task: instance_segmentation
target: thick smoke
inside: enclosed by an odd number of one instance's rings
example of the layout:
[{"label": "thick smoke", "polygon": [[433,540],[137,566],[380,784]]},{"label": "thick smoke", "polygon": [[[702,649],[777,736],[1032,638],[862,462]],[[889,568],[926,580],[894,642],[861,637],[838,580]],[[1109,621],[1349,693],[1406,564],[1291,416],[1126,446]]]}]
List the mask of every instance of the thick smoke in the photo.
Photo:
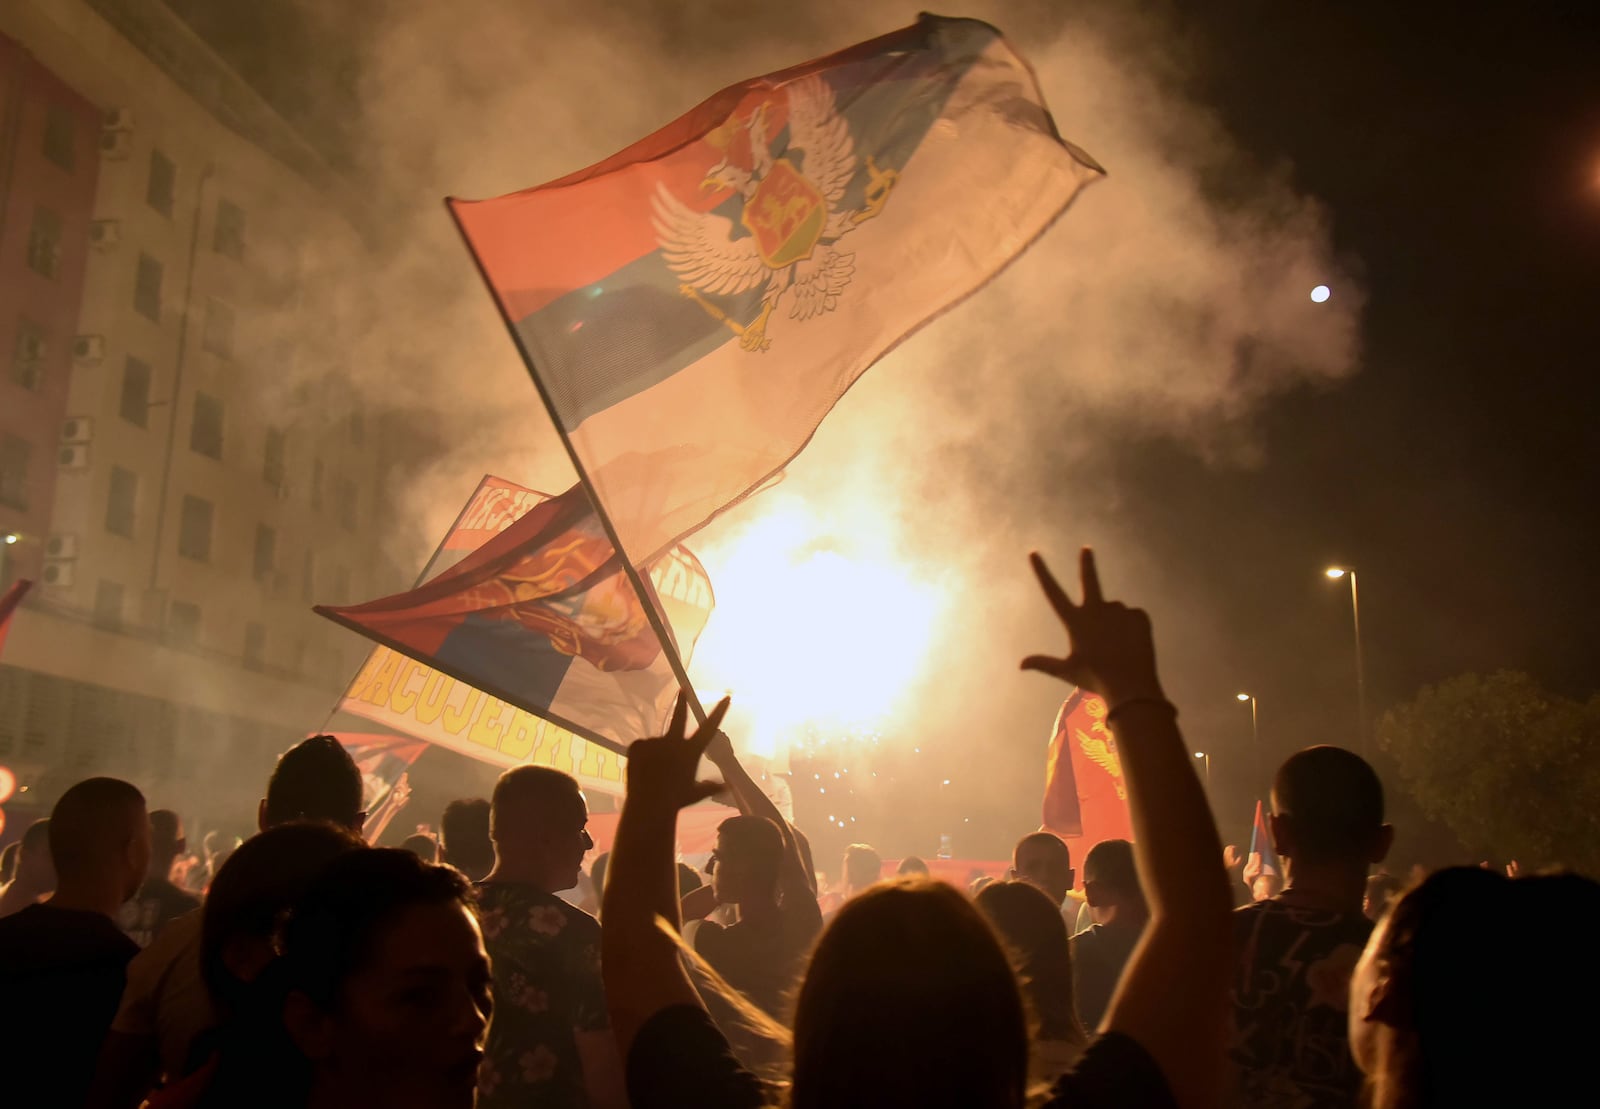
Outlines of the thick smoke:
[{"label": "thick smoke", "polygon": [[[983,3],[964,13],[994,20],[1033,63],[1061,131],[1110,171],[1041,242],[993,284],[875,367],[840,405],[788,476],[784,494],[810,505],[819,547],[894,549],[908,572],[947,591],[925,673],[896,703],[900,728],[959,746],[968,734],[996,764],[993,795],[971,797],[974,814],[1002,811],[1034,779],[1055,692],[1013,674],[1020,654],[1059,642],[1035,596],[1020,554],[1034,545],[1066,555],[1083,541],[1105,550],[1109,587],[1158,608],[1179,644],[1204,642],[1214,618],[1202,601],[1167,596],[1159,571],[1116,526],[1118,491],[1100,479],[1107,453],[1165,437],[1223,466],[1260,464],[1250,417],[1277,393],[1333,382],[1355,370],[1360,293],[1331,249],[1326,217],[1314,200],[1296,193],[1285,171],[1251,162],[1215,116],[1186,92],[1190,76],[1173,32],[1156,16],[1083,17],[1050,5]],[[489,197],[548,180],[608,156],[728,84],[909,23],[917,7],[903,4],[768,5],[478,1],[463,5],[394,3],[379,21],[347,30],[365,38],[356,166],[383,183],[380,275],[349,318],[363,322],[358,335],[331,335],[365,404],[426,414],[435,448],[413,459],[413,484],[391,544],[416,564],[484,470],[558,491],[572,478],[539,402],[439,201],[442,196]],[[702,533],[696,543],[712,572],[764,510],[757,498]],[[839,613],[849,635],[872,636],[879,613]],[[1314,306],[1307,294],[1319,282],[1335,288],[1333,301]],[[738,686],[739,673],[710,673],[707,684]],[[715,645],[715,621],[707,639],[708,661],[731,654]],[[737,653],[759,666],[759,642]]]}]

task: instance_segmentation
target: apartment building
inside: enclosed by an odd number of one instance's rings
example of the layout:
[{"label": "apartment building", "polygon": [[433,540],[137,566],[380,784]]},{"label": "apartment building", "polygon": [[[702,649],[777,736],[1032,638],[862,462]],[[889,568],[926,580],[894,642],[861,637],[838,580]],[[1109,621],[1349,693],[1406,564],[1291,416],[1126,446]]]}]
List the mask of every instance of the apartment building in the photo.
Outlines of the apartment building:
[{"label": "apartment building", "polygon": [[291,127],[159,0],[9,0],[0,10],[0,79],[5,79],[3,139],[16,154],[0,186],[0,349],[16,351],[0,383],[0,528],[10,541],[5,572],[39,582],[13,629],[0,670],[0,761],[20,775],[64,783],[90,772],[120,773],[185,788],[261,790],[261,773],[288,737],[319,726],[365,652],[359,640],[309,613],[311,602],[360,600],[394,588],[401,577],[376,569],[383,430],[353,400],[341,365],[308,363],[309,337],[328,334],[341,292],[331,274],[366,251],[350,191]]}]

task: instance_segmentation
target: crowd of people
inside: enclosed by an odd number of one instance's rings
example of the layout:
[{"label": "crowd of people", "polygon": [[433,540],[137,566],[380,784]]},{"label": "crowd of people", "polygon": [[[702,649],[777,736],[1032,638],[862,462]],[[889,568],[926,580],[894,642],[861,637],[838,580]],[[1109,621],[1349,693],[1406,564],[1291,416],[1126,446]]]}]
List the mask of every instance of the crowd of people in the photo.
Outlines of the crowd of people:
[{"label": "crowd of people", "polygon": [[[1134,838],[1097,843],[1076,864],[1062,839],[1037,831],[1016,843],[1009,876],[958,889],[907,858],[894,871],[865,843],[846,851],[838,896],[821,900],[809,844],[745,771],[720,726],[725,700],[691,733],[681,702],[666,733],[630,747],[626,796],[610,854],[593,859],[585,798],[570,775],[530,765],[505,772],[489,798],[453,801],[431,835],[389,850],[364,843],[361,774],[336,739],[318,735],[285,752],[266,785],[254,836],[216,858],[202,901],[172,879],[186,846],[181,822],[120,779],[81,780],[15,843],[0,900],[0,1103],[99,1109],[453,1107],[796,1107],[1374,1107],[1586,1103],[1582,1045],[1600,1029],[1587,1004],[1600,986],[1592,935],[1600,920],[1600,884],[1566,872],[1514,878],[1478,867],[1446,868],[1406,885],[1374,871],[1392,843],[1379,778],[1359,755],[1328,745],[1298,751],[1276,771],[1269,828],[1285,873],[1277,891],[1234,877],[1158,672],[1146,614],[1103,598],[1092,553],[1083,552],[1078,602],[1035,556],[1034,570],[1069,639],[1067,654],[1030,656],[1022,665],[1102,695],[1119,750]],[[741,811],[721,825],[704,876],[676,858],[678,811],[720,793]],[[1512,948],[1491,942],[1489,915],[1539,933]],[[591,914],[561,896],[586,878],[599,902]]]}]

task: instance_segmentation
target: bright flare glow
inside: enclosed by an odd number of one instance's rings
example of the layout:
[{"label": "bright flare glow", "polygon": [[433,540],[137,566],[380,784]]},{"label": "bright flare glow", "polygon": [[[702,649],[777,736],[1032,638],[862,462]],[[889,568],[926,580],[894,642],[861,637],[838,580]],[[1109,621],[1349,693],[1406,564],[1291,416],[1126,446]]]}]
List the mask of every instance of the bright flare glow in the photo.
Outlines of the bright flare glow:
[{"label": "bright flare glow", "polygon": [[1251,701],[1252,695],[1242,692],[1236,695],[1238,701],[1243,702]]},{"label": "bright flare glow", "polygon": [[742,749],[770,758],[807,733],[836,737],[880,731],[922,676],[946,601],[944,591],[918,574],[894,544],[891,515],[866,506],[825,521],[799,499],[774,489],[747,507],[762,511],[750,524],[699,552],[716,592],[716,608],[696,648],[692,665],[697,683],[731,690],[734,704],[728,730]]},{"label": "bright flare glow", "polygon": [[1325,572],[1326,576],[1331,579],[1337,579],[1341,578],[1347,573],[1346,569],[1338,567],[1330,567]]},{"label": "bright flare glow", "polygon": [[13,545],[19,541],[19,536],[15,533],[9,533],[4,536],[4,542],[8,545]]},{"label": "bright flare glow", "polygon": [[1310,298],[1313,302],[1320,303],[1326,302],[1331,297],[1331,291],[1327,285],[1318,285],[1311,291]]},{"label": "bright flare glow", "polygon": [[1198,751],[1194,753],[1196,759],[1203,759],[1206,757],[1204,752]]}]

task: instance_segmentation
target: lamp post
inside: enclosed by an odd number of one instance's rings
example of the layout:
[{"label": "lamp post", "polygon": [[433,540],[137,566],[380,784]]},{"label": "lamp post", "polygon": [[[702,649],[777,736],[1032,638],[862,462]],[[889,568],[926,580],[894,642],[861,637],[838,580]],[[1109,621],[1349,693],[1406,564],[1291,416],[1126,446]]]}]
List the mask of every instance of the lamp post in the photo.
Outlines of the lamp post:
[{"label": "lamp post", "polygon": [[1254,753],[1255,777],[1252,787],[1255,792],[1255,797],[1259,797],[1262,780],[1262,754],[1259,741],[1258,714],[1258,706],[1256,697],[1248,692],[1241,692],[1236,695],[1236,699],[1241,702],[1248,702],[1251,710],[1252,732],[1252,744]]},{"label": "lamp post", "polygon": [[1364,757],[1367,753],[1367,718],[1364,685],[1364,665],[1359,615],[1359,604],[1356,572],[1354,568],[1333,566],[1327,569],[1324,574],[1331,580],[1337,580],[1348,576],[1350,585],[1355,651],[1358,718],[1358,733],[1360,752]]},{"label": "lamp post", "polygon": [[1197,751],[1194,753],[1196,760],[1202,760],[1204,765],[1204,774],[1207,791],[1209,792],[1211,783],[1210,775],[1211,763],[1211,759],[1209,753]]}]

